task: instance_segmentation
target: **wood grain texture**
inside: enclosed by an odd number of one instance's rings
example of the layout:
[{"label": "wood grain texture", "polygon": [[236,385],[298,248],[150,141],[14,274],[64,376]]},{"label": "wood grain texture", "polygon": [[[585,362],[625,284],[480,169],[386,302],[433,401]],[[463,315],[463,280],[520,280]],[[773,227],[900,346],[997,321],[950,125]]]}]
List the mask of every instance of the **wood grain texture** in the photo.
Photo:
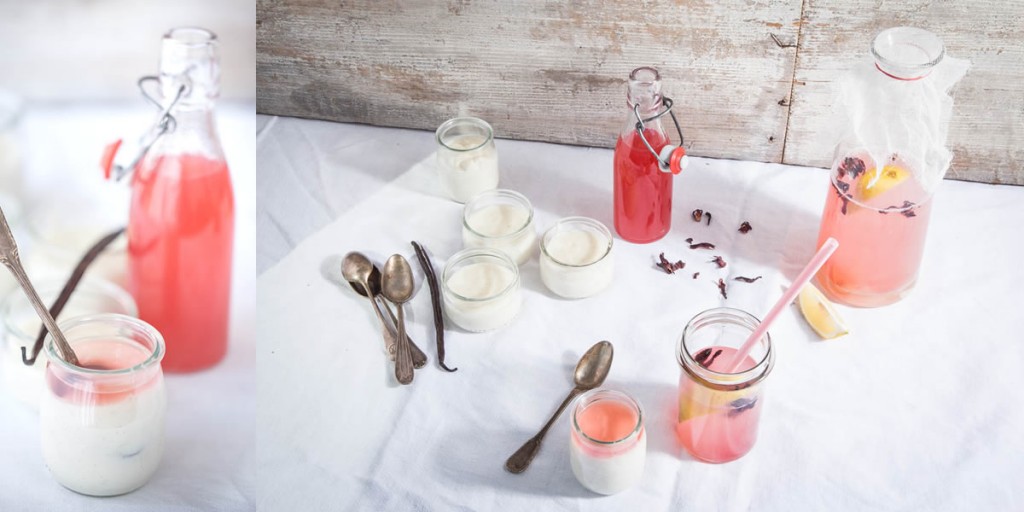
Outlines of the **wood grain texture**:
[{"label": "wood grain texture", "polygon": [[1024,185],[1024,43],[1021,38],[1024,1],[1007,4],[994,0],[977,0],[964,6],[942,1],[741,0],[698,0],[633,2],[588,0],[571,2],[460,0],[444,2],[261,0],[257,3],[257,99],[260,113],[433,130],[447,118],[464,114],[480,116],[493,124],[498,137],[610,147],[625,124],[625,78],[634,66],[650,65],[661,69],[666,95],[674,97],[692,155],[821,166],[828,165],[833,147],[820,141],[831,83],[852,60],[867,54],[871,39],[880,29],[901,24],[919,25],[943,35],[950,55],[971,59],[974,67],[956,91],[956,114],[949,141],[956,154],[949,178]]},{"label": "wood grain texture", "polygon": [[570,2],[506,2],[502,1],[402,2],[334,2],[260,1],[257,6],[258,110],[265,113],[434,130],[444,120],[459,114],[479,115],[493,124],[498,137],[611,147],[626,121],[625,80],[632,68],[648,64],[661,70],[665,93],[674,99],[688,145],[696,155],[780,162],[795,48],[779,48],[768,35],[772,31],[784,40],[796,41],[799,1],[646,3],[594,1]]},{"label": "wood grain texture", "polygon": [[841,76],[853,59],[868,55],[873,37],[879,30],[900,25],[919,26],[942,36],[949,56],[968,59],[973,63],[970,71],[954,90],[954,111],[948,143],[955,154],[947,178],[994,183],[1024,184],[1024,29],[1024,2],[995,0],[956,2],[920,0],[900,1],[856,0],[806,0],[797,61],[792,111],[788,128],[784,162],[803,165],[826,166],[831,165],[832,147],[823,147],[817,136],[830,130],[824,125],[830,120],[821,113],[827,111],[832,97],[832,82]]}]

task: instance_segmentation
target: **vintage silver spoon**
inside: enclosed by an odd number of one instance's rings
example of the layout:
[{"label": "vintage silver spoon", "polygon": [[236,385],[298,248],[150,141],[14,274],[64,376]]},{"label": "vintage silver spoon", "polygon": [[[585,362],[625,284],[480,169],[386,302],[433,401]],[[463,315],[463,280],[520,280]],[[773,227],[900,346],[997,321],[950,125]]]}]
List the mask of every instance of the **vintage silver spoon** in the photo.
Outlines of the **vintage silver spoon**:
[{"label": "vintage silver spoon", "polygon": [[0,208],[0,262],[10,270],[29,299],[34,308],[53,339],[61,357],[72,365],[79,366],[79,360],[42,301],[31,283],[20,261],[18,248],[5,216]]},{"label": "vintage silver spoon", "polygon": [[518,449],[505,463],[505,469],[510,472],[518,474],[526,470],[539,450],[541,443],[547,432],[570,402],[583,392],[598,387],[603,383],[609,372],[613,357],[613,345],[607,341],[601,341],[589,348],[578,362],[574,372],[574,388],[539,432]]},{"label": "vintage silver spoon", "polygon": [[[377,267],[364,255],[358,252],[350,252],[343,259],[341,265],[342,276],[359,295],[366,297],[370,300],[377,317],[381,324],[386,351],[391,359],[394,360],[397,347],[397,329],[385,320],[377,301],[380,290],[381,274]],[[427,364],[427,355],[409,338],[414,368],[420,369]],[[397,324],[397,319],[386,302],[382,302],[393,324]],[[369,296],[366,289],[370,291]]]},{"label": "vintage silver spoon", "polygon": [[406,333],[404,318],[404,305],[412,296],[414,285],[412,270],[407,260],[400,255],[394,254],[385,262],[381,285],[382,296],[396,305],[398,316],[398,333],[396,357],[396,379],[402,384],[410,384],[413,379],[413,369],[410,346]]}]

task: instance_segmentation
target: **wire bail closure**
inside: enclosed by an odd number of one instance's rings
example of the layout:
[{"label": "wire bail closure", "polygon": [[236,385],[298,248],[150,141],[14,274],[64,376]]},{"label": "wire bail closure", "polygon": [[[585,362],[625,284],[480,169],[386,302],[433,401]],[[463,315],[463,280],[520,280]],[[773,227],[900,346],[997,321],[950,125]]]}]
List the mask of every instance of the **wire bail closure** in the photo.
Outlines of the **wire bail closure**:
[{"label": "wire bail closure", "polygon": [[[101,165],[108,180],[112,176],[115,181],[119,181],[131,173],[161,136],[176,129],[176,119],[169,113],[176,105],[191,89],[191,84],[187,74],[182,74],[180,78],[182,82],[171,102],[164,107],[158,99],[148,92],[145,84],[149,82],[159,83],[160,77],[153,75],[144,76],[138,79],[137,86],[146,100],[160,109],[160,114],[156,121],[139,140],[138,149],[133,158],[126,163],[120,163],[114,161],[122,142],[121,138],[106,147],[101,161]],[[124,162],[123,158],[116,159]]]},{"label": "wire bail closure", "polygon": [[[633,112],[637,121],[635,129],[646,147],[655,157],[662,172],[670,172],[678,175],[687,164],[686,151],[683,145],[685,140],[679,123],[672,110],[674,103],[671,98],[663,96],[662,101],[665,109],[653,116],[645,119],[641,118],[639,111],[639,103],[633,104]],[[663,148],[660,154],[654,149],[644,135],[646,123],[656,120],[664,116],[665,114],[669,114],[676,128],[680,138],[680,146],[667,145]]]}]

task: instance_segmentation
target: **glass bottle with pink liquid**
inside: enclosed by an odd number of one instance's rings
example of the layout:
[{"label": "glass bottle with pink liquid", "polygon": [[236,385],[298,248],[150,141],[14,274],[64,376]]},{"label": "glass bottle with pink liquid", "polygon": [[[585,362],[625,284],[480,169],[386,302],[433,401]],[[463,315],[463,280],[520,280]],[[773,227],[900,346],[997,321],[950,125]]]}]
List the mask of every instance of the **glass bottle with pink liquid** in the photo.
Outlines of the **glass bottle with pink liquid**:
[{"label": "glass bottle with pink liquid", "polygon": [[712,463],[723,463],[737,459],[748,453],[756,442],[764,395],[764,382],[774,366],[774,354],[770,337],[767,333],[755,345],[735,372],[726,371],[738,350],[758,326],[759,320],[745,311],[729,308],[714,308],[698,314],[689,321],[677,346],[677,360],[682,369],[678,391],[678,416],[676,424],[677,438],[689,454],[699,460]]},{"label": "glass bottle with pink liquid", "polygon": [[857,307],[877,307],[901,300],[915,285],[923,254],[933,195],[951,161],[951,153],[944,147],[952,103],[947,91],[966,71],[966,62],[945,58],[945,49],[937,35],[917,28],[897,27],[878,33],[871,46],[872,60],[854,67],[840,84],[839,102],[843,113],[836,121],[845,131],[836,150],[830,174],[831,180],[819,231],[818,247],[831,236],[840,242],[838,249],[816,275],[820,289],[832,300]]},{"label": "glass bottle with pink liquid", "polygon": [[164,105],[174,103],[169,113],[174,119],[173,128],[159,139],[149,151],[132,176],[132,197],[128,229],[129,285],[138,305],[139,317],[163,333],[167,348],[162,367],[169,371],[194,371],[215,365],[225,355],[227,343],[234,226],[234,207],[231,180],[214,122],[214,101],[219,91],[219,70],[216,35],[202,28],[176,28],[167,33],[162,40],[159,81]]},{"label": "glass bottle with pink liquid", "polygon": [[[672,101],[661,94],[661,76],[655,68],[641,67],[633,70],[629,77],[627,89],[627,104],[629,111],[626,125],[619,135],[614,152],[614,226],[621,239],[636,243],[649,243],[660,239],[667,234],[671,226],[672,176],[686,166],[685,150],[682,146],[682,132],[677,119],[671,111]],[[666,113],[671,115],[681,139],[680,146],[673,146],[660,121]]]}]

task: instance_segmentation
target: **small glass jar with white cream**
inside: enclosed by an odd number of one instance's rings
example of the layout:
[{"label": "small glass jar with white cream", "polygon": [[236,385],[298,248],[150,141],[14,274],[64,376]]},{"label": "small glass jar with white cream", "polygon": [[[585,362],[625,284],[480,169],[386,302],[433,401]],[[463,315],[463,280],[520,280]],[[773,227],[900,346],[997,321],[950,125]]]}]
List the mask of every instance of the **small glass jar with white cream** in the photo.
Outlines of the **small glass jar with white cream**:
[{"label": "small glass jar with white cream", "polygon": [[[41,395],[44,388],[44,373],[47,363],[46,350],[40,351],[33,365],[23,364],[21,349],[25,348],[30,359],[42,324],[32,304],[20,288],[15,288],[8,293],[0,304],[0,324],[3,330],[3,387],[8,394],[34,410],[38,410]],[[86,277],[79,284],[58,317],[58,321],[79,316],[106,313],[116,313],[137,317],[136,303],[128,292],[113,283],[93,277]],[[50,278],[37,280],[34,286],[45,305],[52,305],[63,289],[63,281]]]},{"label": "small glass jar with white cream", "polygon": [[642,406],[628,394],[619,391],[598,389],[586,392],[577,399],[573,412],[570,434],[570,461],[573,473],[583,486],[596,493],[608,495],[618,493],[638,483],[644,472],[647,444]]},{"label": "small glass jar with white cream", "polygon": [[549,290],[564,298],[576,299],[592,296],[606,289],[611,283],[614,277],[613,238],[608,228],[598,221],[584,217],[568,217],[560,220],[545,233],[541,241],[540,272],[542,281]]},{"label": "small glass jar with white cream", "polygon": [[497,188],[499,180],[498,158],[493,136],[493,130],[489,124],[481,119],[470,117],[461,117],[448,120],[437,129],[436,138],[438,145],[436,156],[436,163],[443,191],[454,201],[465,203],[482,192]]},{"label": "small glass jar with white cream", "polygon": [[522,301],[518,266],[503,252],[492,249],[467,249],[454,254],[448,261],[442,273],[442,283],[445,313],[451,321],[467,331],[480,332],[492,330],[509,324],[519,313]]},{"label": "small glass jar with white cream", "polygon": [[159,332],[141,320],[123,315],[104,314],[72,318],[58,324],[79,360],[78,366],[62,359],[49,336],[45,349],[49,360],[46,371],[45,388],[40,406],[40,425],[43,458],[52,476],[62,485],[78,493],[95,496],[110,496],[128,493],[144,485],[157,470],[164,450],[164,428],[166,405],[165,386],[160,362],[165,352],[164,342]]},{"label": "small glass jar with white cream", "polygon": [[537,243],[537,235],[533,220],[533,209],[528,199],[520,193],[511,190],[497,189],[479,194],[464,206],[462,238],[466,248],[490,248],[502,251],[520,266],[529,260],[536,251]]}]

